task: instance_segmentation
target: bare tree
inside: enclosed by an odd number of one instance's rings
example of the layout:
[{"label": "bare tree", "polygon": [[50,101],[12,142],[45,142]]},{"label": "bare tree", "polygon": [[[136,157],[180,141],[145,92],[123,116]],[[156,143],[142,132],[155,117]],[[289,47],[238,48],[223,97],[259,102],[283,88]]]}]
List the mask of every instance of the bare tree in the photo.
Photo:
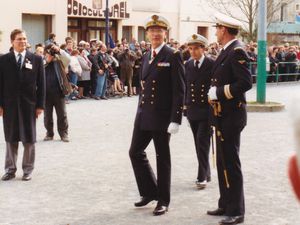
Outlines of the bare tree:
[{"label": "bare tree", "polygon": [[[217,10],[217,11],[228,15],[239,20],[245,24],[246,24],[246,28],[243,34],[247,34],[247,40],[256,40],[257,36],[257,20],[258,4],[259,0],[211,0],[209,2],[210,6]],[[267,19],[268,25],[276,20],[275,16],[278,11],[280,11],[283,4],[287,5],[293,2],[293,0],[267,0]],[[239,16],[235,14],[238,9],[241,13]]]}]

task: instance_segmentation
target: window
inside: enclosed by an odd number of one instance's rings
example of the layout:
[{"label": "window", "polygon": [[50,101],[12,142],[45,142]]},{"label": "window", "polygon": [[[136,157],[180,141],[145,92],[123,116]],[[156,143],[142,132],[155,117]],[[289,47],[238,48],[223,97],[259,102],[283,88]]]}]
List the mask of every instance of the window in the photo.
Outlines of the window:
[{"label": "window", "polygon": [[281,6],[281,17],[280,21],[282,22],[283,21],[287,21],[288,19],[288,7],[287,3],[283,3]]},{"label": "window", "polygon": [[52,32],[52,16],[50,15],[42,15],[26,14],[22,14],[22,28],[26,31],[28,38],[28,42],[33,46],[36,44],[40,43],[44,43],[44,42],[48,37],[49,33]]},{"label": "window", "polygon": [[80,25],[79,24],[78,20],[74,19],[68,19],[68,26],[76,27]]},{"label": "window", "polygon": [[[88,23],[88,27],[99,27],[97,28],[101,27],[105,28],[106,27],[106,23],[105,20],[89,20]],[[111,21],[109,21],[109,26],[111,27],[113,26],[113,22]]]},{"label": "window", "polygon": [[130,43],[132,38],[132,27],[130,26],[123,26],[122,31],[122,37],[127,39],[127,42]]},{"label": "window", "polygon": [[140,42],[141,41],[145,41],[146,39],[146,31],[144,27],[138,27],[138,41]]},{"label": "window", "polygon": [[208,27],[198,27],[197,33],[207,38],[208,36]]}]

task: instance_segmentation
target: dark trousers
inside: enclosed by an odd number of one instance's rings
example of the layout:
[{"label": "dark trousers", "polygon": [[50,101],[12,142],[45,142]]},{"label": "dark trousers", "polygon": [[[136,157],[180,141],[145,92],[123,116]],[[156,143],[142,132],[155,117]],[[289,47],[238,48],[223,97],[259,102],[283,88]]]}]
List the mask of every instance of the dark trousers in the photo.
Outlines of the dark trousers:
[{"label": "dark trousers", "polygon": [[[233,216],[244,215],[245,213],[244,193],[243,186],[243,177],[241,168],[241,164],[239,156],[240,140],[240,133],[228,135],[222,142],[217,141],[217,165],[219,184],[220,195],[219,204],[219,208],[225,209],[225,215],[229,216]],[[224,161],[228,176],[228,179],[230,187],[226,189],[226,184],[224,174],[224,167],[222,161],[222,154],[224,157]]]},{"label": "dark trousers", "polygon": [[97,86],[97,77],[98,75],[97,74],[99,73],[95,72],[91,72],[91,78],[90,82],[91,88],[91,95],[95,95],[96,90]]},{"label": "dark trousers", "polygon": [[205,180],[210,181],[211,177],[209,161],[209,154],[210,142],[211,130],[208,121],[197,121],[189,120],[190,125],[193,133],[194,140],[198,162],[198,171],[197,180],[201,182]]},{"label": "dark trousers", "polygon": [[[6,150],[5,169],[6,173],[15,174],[17,170],[17,166],[18,150],[19,143],[18,142],[8,143],[7,141],[6,146]],[[23,143],[24,149],[23,156],[22,167],[24,174],[31,174],[34,168],[35,156],[35,144],[33,143]]]},{"label": "dark trousers", "polygon": [[[138,187],[140,196],[147,197],[152,197],[158,199],[159,203],[163,205],[168,206],[170,202],[170,194],[171,172],[171,164],[169,142],[170,138],[170,134],[167,133],[167,131],[149,131],[141,130],[137,126],[134,128],[131,145],[129,153]],[[145,150],[149,144],[152,139],[155,147],[156,154],[157,172],[157,180],[149,163]]]},{"label": "dark trousers", "polygon": [[44,118],[44,125],[47,131],[47,136],[52,137],[54,136],[54,132],[53,127],[54,126],[53,119],[53,109],[54,107],[56,112],[57,118],[57,126],[60,137],[63,137],[68,136],[68,122],[67,117],[66,106],[64,97],[58,96],[52,95],[54,96],[48,95],[47,95],[45,107]]}]

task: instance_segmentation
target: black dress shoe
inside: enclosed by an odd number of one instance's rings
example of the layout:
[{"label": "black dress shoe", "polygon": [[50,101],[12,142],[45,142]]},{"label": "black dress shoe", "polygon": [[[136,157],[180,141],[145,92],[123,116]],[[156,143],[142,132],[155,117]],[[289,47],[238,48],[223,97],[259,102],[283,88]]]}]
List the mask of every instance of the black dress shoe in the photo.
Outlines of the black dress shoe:
[{"label": "black dress shoe", "polygon": [[152,201],[157,200],[155,198],[147,197],[142,197],[140,201],[135,203],[134,202],[135,207],[141,207],[145,206]]},{"label": "black dress shoe", "polygon": [[15,178],[15,174],[13,173],[7,173],[3,175],[1,179],[4,181],[7,181]]},{"label": "black dress shoe", "polygon": [[166,206],[160,205],[162,204],[157,204],[157,205],[153,212],[153,215],[156,216],[162,215],[168,212],[168,207]]},{"label": "black dress shoe", "polygon": [[30,181],[32,179],[31,174],[24,174],[22,178],[23,181]]},{"label": "black dress shoe", "polygon": [[42,140],[46,141],[50,141],[53,140],[53,136],[47,136],[49,135],[45,136],[46,137]]},{"label": "black dress shoe", "polygon": [[207,182],[211,182],[211,177],[207,177]]},{"label": "black dress shoe", "polygon": [[208,216],[209,215],[216,216],[223,216],[225,214],[225,210],[221,208],[219,208],[215,210],[207,211]]},{"label": "black dress shoe", "polygon": [[108,98],[104,96],[103,96],[99,98],[103,100],[108,100]]},{"label": "black dress shoe", "polygon": [[218,223],[221,225],[233,225],[241,223],[245,222],[244,221],[244,216],[228,216],[226,217]]},{"label": "black dress shoe", "polygon": [[67,137],[69,136],[62,136],[61,139],[62,142],[70,142],[69,138]]}]

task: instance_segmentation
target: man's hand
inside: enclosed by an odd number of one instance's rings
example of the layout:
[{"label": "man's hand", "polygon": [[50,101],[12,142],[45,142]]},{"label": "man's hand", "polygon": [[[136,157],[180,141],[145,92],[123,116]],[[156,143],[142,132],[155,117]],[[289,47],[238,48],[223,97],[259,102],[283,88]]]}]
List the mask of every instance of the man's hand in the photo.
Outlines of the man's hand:
[{"label": "man's hand", "polygon": [[171,122],[168,128],[168,133],[171,134],[176,134],[179,130],[179,124],[177,123]]},{"label": "man's hand", "polygon": [[44,110],[39,108],[37,108],[36,111],[36,118],[37,118],[42,114]]},{"label": "man's hand", "polygon": [[4,108],[0,107],[0,117],[3,116],[3,109]]},{"label": "man's hand", "polygon": [[215,86],[214,86],[210,88],[208,92],[208,97],[209,101],[213,101],[218,100],[216,91],[217,91]]},{"label": "man's hand", "polygon": [[100,71],[98,71],[100,75],[103,75],[104,73],[105,72],[101,69],[98,70]]}]

